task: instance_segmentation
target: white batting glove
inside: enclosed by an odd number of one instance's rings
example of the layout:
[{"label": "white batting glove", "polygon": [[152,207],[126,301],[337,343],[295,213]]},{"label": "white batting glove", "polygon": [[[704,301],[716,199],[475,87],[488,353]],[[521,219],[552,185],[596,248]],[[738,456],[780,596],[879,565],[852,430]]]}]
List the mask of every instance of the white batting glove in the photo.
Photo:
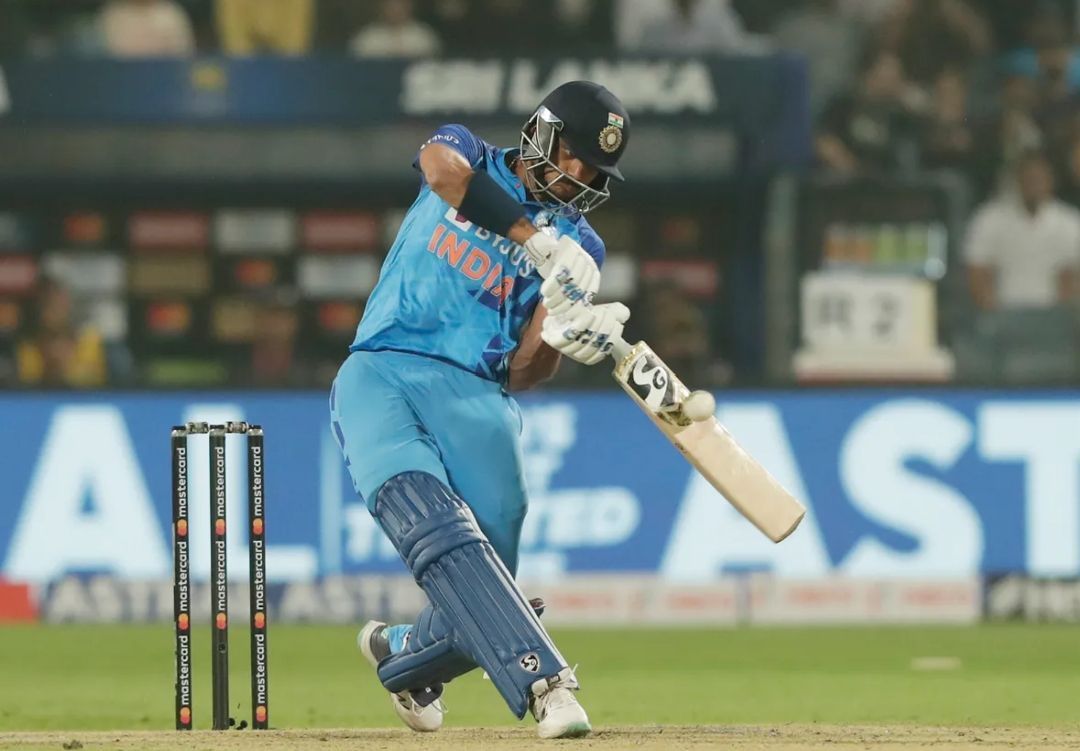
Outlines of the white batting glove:
[{"label": "white batting glove", "polygon": [[595,261],[579,244],[565,235],[557,240],[542,232],[531,236],[523,246],[537,266],[544,271],[545,281],[541,288],[542,302],[550,314],[565,315],[576,305],[589,305],[600,285],[600,271]]},{"label": "white batting glove", "polygon": [[630,318],[630,310],[620,302],[594,306],[580,305],[572,307],[567,316],[549,315],[543,322],[541,336],[546,343],[564,355],[586,365],[595,365],[611,352],[615,340],[621,337],[625,322]]}]

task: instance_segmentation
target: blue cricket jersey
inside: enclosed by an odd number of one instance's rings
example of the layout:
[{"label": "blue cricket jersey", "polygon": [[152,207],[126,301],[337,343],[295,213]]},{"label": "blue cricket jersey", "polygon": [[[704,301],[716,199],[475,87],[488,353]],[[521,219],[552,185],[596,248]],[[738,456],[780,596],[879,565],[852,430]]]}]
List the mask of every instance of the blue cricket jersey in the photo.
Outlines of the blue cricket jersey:
[{"label": "blue cricket jersey", "polygon": [[[422,180],[419,195],[407,213],[382,268],[380,278],[367,303],[351,351],[391,350],[424,355],[454,364],[487,379],[506,384],[509,372],[509,361],[538,302],[542,280],[523,248],[515,243],[464,219]],[[538,202],[529,201],[520,180],[507,163],[517,150],[497,148],[479,139],[461,124],[441,126],[425,144],[443,144],[461,153],[476,171],[485,171],[506,191],[524,205],[528,218],[545,231],[575,239],[602,266],[605,250],[601,240],[582,216],[565,217],[554,215]]]}]

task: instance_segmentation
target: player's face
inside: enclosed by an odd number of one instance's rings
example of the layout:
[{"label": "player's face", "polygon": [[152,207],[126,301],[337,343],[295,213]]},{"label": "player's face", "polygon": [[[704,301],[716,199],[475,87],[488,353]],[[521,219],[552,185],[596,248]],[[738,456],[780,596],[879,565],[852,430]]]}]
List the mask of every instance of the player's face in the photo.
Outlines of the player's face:
[{"label": "player's face", "polygon": [[[554,160],[562,172],[587,185],[592,183],[598,174],[598,170],[586,164],[572,153],[560,139]],[[565,180],[559,180],[552,185],[549,191],[562,201],[570,201],[582,191],[577,186]],[[550,183],[558,178],[559,174],[554,168],[549,166],[545,171],[544,180]]]}]

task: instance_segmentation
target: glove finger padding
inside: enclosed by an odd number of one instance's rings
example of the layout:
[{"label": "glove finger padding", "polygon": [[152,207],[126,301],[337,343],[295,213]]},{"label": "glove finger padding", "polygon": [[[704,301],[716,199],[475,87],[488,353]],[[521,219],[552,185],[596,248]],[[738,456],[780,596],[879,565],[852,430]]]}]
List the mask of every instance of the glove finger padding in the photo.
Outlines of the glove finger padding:
[{"label": "glove finger padding", "polygon": [[599,273],[592,259],[575,259],[572,266],[559,266],[554,274],[545,281],[541,288],[543,303],[550,313],[557,315],[565,315],[576,306],[590,305],[595,288],[598,284]]},{"label": "glove finger padding", "polygon": [[630,310],[622,303],[615,302],[598,307],[610,314],[614,320],[620,324],[624,324],[630,319]]},{"label": "glove finger padding", "polygon": [[542,339],[552,347],[567,356],[576,359],[576,355],[585,345],[585,333],[588,329],[587,325],[591,320],[591,316],[574,315],[573,317],[550,315],[543,322],[541,334]]},{"label": "glove finger padding", "polygon": [[541,286],[541,293],[544,305],[550,313],[557,315],[567,314],[574,306],[591,303],[592,298],[599,286],[600,272],[595,260],[577,243],[570,238],[565,236],[560,238],[551,259],[551,273]]},{"label": "glove finger padding", "polygon": [[595,314],[590,327],[593,333],[590,339],[590,346],[594,352],[585,359],[578,360],[586,365],[593,365],[603,360],[612,348],[614,339],[622,334],[623,325],[628,319],[630,314],[628,308],[619,302],[592,308]]},{"label": "glove finger padding", "polygon": [[629,319],[629,310],[619,303],[596,306],[575,306],[566,316],[548,316],[543,323],[541,334],[543,340],[561,353],[584,364],[591,365],[600,362],[610,351],[616,338],[621,337],[624,322]]},{"label": "glove finger padding", "polygon": [[565,323],[554,316],[550,315],[544,320],[541,331],[541,339],[548,345],[562,353],[564,344],[561,340],[562,334],[562,329]]}]

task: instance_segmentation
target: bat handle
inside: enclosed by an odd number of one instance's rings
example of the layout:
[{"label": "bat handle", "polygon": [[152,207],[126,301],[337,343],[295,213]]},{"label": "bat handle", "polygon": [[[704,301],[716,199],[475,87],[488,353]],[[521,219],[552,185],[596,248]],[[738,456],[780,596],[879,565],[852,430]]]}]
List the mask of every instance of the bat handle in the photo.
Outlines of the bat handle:
[{"label": "bat handle", "polygon": [[621,337],[617,337],[612,342],[612,348],[610,354],[616,363],[621,362],[631,351],[633,346]]}]

